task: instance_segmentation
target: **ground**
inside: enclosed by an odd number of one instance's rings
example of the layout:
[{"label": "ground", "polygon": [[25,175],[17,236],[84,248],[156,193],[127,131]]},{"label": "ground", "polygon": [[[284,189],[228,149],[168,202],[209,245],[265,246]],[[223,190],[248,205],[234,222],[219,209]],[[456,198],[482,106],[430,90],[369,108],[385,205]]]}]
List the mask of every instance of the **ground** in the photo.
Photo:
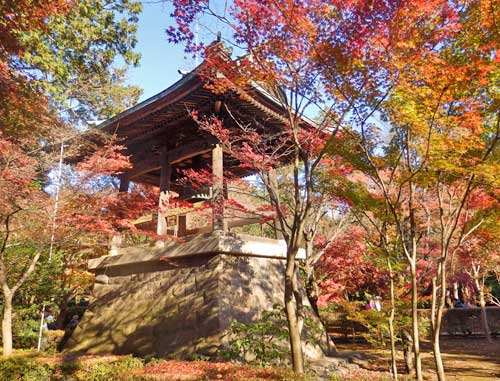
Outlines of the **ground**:
[{"label": "ground", "polygon": [[378,381],[389,381],[388,374],[359,369],[349,374],[342,375],[329,373],[326,377],[319,378],[317,374],[310,373],[303,375],[294,373],[285,367],[263,367],[230,363],[229,362],[187,361],[152,359],[145,360],[128,356],[101,356],[93,355],[65,357],[59,354],[50,355],[45,353],[40,354],[34,351],[15,351],[14,356],[7,358],[0,356],[0,381],[7,381],[220,381],[315,381],[319,380],[332,381],[359,381],[363,380]]},{"label": "ground", "polygon": [[[18,351],[10,360],[0,357],[0,380],[5,381],[15,380],[58,381],[84,381],[88,380],[99,381],[207,381],[211,380],[236,381],[262,381],[266,380],[285,381],[386,381],[391,379],[388,371],[390,364],[390,351],[383,349],[377,349],[361,343],[337,342],[337,347],[343,358],[352,360],[359,368],[343,367],[343,374],[334,373],[325,371],[325,363],[316,363],[312,373],[304,377],[293,373],[283,368],[265,368],[253,366],[203,361],[145,360],[124,356],[89,356],[69,358],[59,355],[38,354],[32,351]],[[500,338],[495,338],[493,343],[488,344],[485,339],[469,338],[451,338],[442,340],[442,350],[448,381],[481,381],[500,380]],[[430,343],[423,342],[423,363],[426,374],[425,380],[436,380]],[[403,374],[404,365],[402,356],[397,360],[402,380],[410,379]]]},{"label": "ground", "polygon": [[[500,338],[496,337],[490,345],[484,338],[471,338],[453,337],[442,339],[441,344],[447,380],[454,381],[481,381],[500,380]],[[373,348],[365,344],[356,343],[338,342],[337,347],[340,352],[346,354],[352,353],[355,362],[364,369],[376,371],[388,371],[390,364],[390,351]],[[430,342],[423,342],[423,366],[430,379],[435,379],[434,362]],[[404,373],[404,363],[402,354],[398,360],[398,367],[400,372]]]}]

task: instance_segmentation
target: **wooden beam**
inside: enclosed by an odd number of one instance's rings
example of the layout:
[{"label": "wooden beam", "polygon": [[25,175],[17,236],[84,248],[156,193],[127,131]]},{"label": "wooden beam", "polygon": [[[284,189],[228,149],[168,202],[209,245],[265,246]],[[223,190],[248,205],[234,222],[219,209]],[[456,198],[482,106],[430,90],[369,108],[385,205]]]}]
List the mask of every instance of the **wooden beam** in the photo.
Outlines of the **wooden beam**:
[{"label": "wooden beam", "polygon": [[[174,153],[170,154],[169,152],[169,160],[170,164],[175,164],[191,158],[194,157],[207,153],[211,151],[211,148],[201,149],[190,152],[185,147],[181,147],[184,149]],[[184,151],[186,152],[181,152]]]},{"label": "wooden beam", "polygon": [[262,218],[255,217],[253,218],[238,218],[229,220],[227,224],[229,228],[239,227],[259,223],[262,221]]},{"label": "wooden beam", "polygon": [[[199,131],[199,127],[197,126],[188,110],[191,109],[196,109],[200,114],[203,113],[211,112],[211,101],[209,100],[197,104],[195,103],[190,106],[185,102],[181,105],[172,105],[172,110],[177,110],[176,112],[171,114],[167,111],[160,121],[151,121],[152,126],[143,128],[128,136],[125,143],[128,146],[138,145],[140,147],[152,139],[156,135],[162,135],[176,127],[182,127],[186,125],[186,123],[192,125],[189,127],[194,127],[195,131]],[[180,113],[177,111],[182,110]]]},{"label": "wooden beam", "polygon": [[160,157],[159,163],[160,169],[160,192],[168,191],[170,190],[171,174],[172,168],[170,162],[169,162],[166,149],[164,149],[161,154]]},{"label": "wooden beam", "polygon": [[149,158],[145,161],[142,161],[137,163],[133,163],[133,167],[127,171],[128,176],[132,179],[136,178],[145,174],[161,169],[161,166],[159,165],[159,161],[157,156]]},{"label": "wooden beam", "polygon": [[159,176],[154,176],[154,175],[150,173],[148,174],[143,174],[140,178],[140,183],[142,183],[150,185],[157,187],[159,186]]},{"label": "wooden beam", "polygon": [[186,111],[186,115],[174,115],[169,118],[171,120],[166,120],[162,122],[156,124],[152,127],[148,128],[144,128],[134,134],[129,134],[126,139],[126,144],[131,146],[137,144],[146,139],[150,139],[156,134],[161,134],[162,130],[174,127],[186,122],[192,122],[192,117]]},{"label": "wooden beam", "polygon": [[[165,160],[172,165],[186,160],[196,156],[204,154],[211,151],[211,148],[216,142],[215,138],[211,138],[209,137],[168,151],[166,154],[167,155]],[[147,173],[161,169],[160,160],[157,154],[152,154],[147,159],[135,162],[132,155],[132,161],[133,167],[125,172],[131,180]]]}]

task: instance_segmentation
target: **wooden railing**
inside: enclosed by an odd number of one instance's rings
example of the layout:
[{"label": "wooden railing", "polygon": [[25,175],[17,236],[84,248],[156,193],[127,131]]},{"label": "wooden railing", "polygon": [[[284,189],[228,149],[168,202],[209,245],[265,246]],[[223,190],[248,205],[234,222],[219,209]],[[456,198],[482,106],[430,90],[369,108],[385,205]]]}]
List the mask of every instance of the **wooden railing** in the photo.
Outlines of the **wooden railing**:
[{"label": "wooden railing", "polygon": [[[187,213],[176,214],[178,215],[173,214],[168,217],[168,224],[167,235],[178,237],[182,237],[197,234],[206,233],[212,231],[212,225],[207,225],[192,229],[187,229],[186,223]],[[156,214],[148,214],[137,219],[134,223],[137,227],[143,230],[156,231],[157,221],[158,215]],[[262,219],[258,217],[248,218],[242,218],[234,217],[227,219],[226,223],[229,230],[234,228],[259,223]]]}]

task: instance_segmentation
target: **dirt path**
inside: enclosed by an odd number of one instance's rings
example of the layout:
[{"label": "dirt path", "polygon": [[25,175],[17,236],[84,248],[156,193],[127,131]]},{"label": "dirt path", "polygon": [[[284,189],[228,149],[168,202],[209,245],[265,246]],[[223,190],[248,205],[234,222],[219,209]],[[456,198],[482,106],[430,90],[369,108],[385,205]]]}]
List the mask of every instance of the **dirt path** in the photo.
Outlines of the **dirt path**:
[{"label": "dirt path", "polygon": [[[444,363],[448,381],[479,381],[500,380],[500,338],[494,339],[493,343],[489,344],[484,339],[472,338],[445,338],[441,342]],[[366,369],[381,371],[388,371],[390,366],[390,352],[387,350],[382,350],[371,347],[365,344],[353,343],[338,343],[337,346],[340,352],[353,352],[353,356],[356,358],[355,363]],[[430,343],[426,342],[423,345],[423,366],[429,380],[435,380],[434,362]],[[398,361],[398,368],[400,372],[404,374],[404,362],[401,352]],[[361,352],[363,355],[355,355],[354,352]]]}]

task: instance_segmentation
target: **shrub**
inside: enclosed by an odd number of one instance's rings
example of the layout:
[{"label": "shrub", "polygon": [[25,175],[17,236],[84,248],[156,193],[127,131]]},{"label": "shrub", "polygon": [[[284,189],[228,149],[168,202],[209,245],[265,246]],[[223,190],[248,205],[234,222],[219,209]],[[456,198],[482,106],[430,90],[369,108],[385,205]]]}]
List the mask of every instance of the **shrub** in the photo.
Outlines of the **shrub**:
[{"label": "shrub", "polygon": [[134,375],[135,371],[142,367],[143,363],[140,359],[129,356],[109,362],[100,361],[91,363],[71,365],[72,364],[66,364],[62,370],[61,381],[112,381],[130,381],[134,380]]},{"label": "shrub", "polygon": [[43,351],[50,353],[55,353],[56,352],[59,345],[65,334],[65,330],[46,330],[48,331],[44,331],[44,338],[43,345],[42,347]]},{"label": "shrub", "polygon": [[[329,305],[326,316],[329,318],[334,317],[339,322],[350,323],[350,326],[356,328],[356,333],[363,337],[369,344],[379,347],[388,347],[390,335],[388,318],[389,312],[387,309],[380,312],[373,310],[366,310],[361,302],[350,302],[344,301]],[[398,343],[401,339],[401,332],[404,330],[411,333],[411,316],[409,307],[403,302],[399,301],[397,304],[397,310],[394,323],[394,328],[395,338]],[[428,318],[421,314],[419,315],[419,329],[421,337],[427,337],[429,333],[430,323]]]},{"label": "shrub", "polygon": [[77,362],[67,362],[57,365],[51,365],[43,363],[43,359],[24,355],[0,360],[0,381],[115,381],[135,381],[134,372],[143,366],[142,360],[132,357],[124,357],[113,361]]},{"label": "shrub", "polygon": [[249,360],[262,366],[268,364],[276,364],[281,362],[288,354],[288,349],[286,345],[283,345],[283,341],[288,339],[287,323],[282,306],[275,305],[271,311],[264,311],[260,320],[249,323],[244,323],[233,320],[228,331],[230,338],[227,348],[221,351],[226,360],[238,359],[239,360]]},{"label": "shrub", "polygon": [[21,357],[14,357],[0,360],[0,379],[3,381],[41,381],[50,380],[53,369],[49,365],[40,363],[35,358]]},{"label": "shrub", "polygon": [[37,346],[40,324],[40,316],[41,306],[34,304],[28,307],[16,308],[13,315],[13,344],[15,348],[24,349],[34,348]]},{"label": "shrub", "polygon": [[[289,357],[288,334],[288,327],[284,307],[280,305],[276,304],[271,311],[264,311],[260,319],[254,322],[245,323],[233,320],[228,331],[229,340],[225,350],[221,351],[222,356],[227,360],[242,360],[262,366],[280,364],[285,359]],[[306,317],[304,323],[303,337],[306,336],[312,344],[316,344],[324,333],[320,321],[310,318],[311,310],[306,308]]]}]

